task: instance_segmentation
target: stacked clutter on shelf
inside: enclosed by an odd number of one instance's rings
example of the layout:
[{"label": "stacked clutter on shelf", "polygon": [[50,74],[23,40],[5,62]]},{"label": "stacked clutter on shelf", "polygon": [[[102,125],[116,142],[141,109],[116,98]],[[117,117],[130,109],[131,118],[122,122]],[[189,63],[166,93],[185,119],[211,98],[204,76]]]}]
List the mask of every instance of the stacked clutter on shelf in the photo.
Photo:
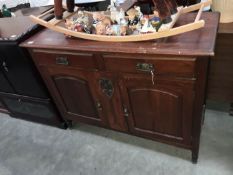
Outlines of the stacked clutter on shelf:
[{"label": "stacked clutter on shelf", "polygon": [[[126,12],[122,9],[118,10],[115,0],[109,7],[109,11],[107,12],[111,15],[107,15],[101,12],[95,12],[90,15],[90,13],[86,13],[82,10],[78,11],[77,15],[70,18],[66,19],[66,27],[70,30],[78,32],[85,32],[89,34],[116,36],[134,35],[158,32],[162,25],[165,30],[173,20],[172,16],[178,12],[176,2],[172,0],[166,0],[165,2],[162,0],[155,0],[154,4],[158,5],[154,8],[154,14],[150,15],[144,15],[141,11],[140,6],[135,6]],[[124,15],[127,14],[127,16]]]}]

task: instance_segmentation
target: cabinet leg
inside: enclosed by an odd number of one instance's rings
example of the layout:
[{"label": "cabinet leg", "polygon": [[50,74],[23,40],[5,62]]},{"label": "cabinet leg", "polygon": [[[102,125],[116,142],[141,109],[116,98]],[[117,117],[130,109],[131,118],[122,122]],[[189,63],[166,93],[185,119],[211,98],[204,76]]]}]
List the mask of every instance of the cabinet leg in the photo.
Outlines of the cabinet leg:
[{"label": "cabinet leg", "polygon": [[67,120],[66,122],[69,129],[72,129],[73,128],[73,124],[72,120]]},{"label": "cabinet leg", "polygon": [[61,129],[67,129],[68,127],[68,126],[67,122],[62,122],[60,126]]},{"label": "cabinet leg", "polygon": [[198,151],[197,150],[193,150],[192,153],[192,162],[193,164],[197,164],[198,160]]},{"label": "cabinet leg", "polygon": [[204,125],[205,120],[205,116],[206,104],[203,105],[202,116],[202,125]]},{"label": "cabinet leg", "polygon": [[229,115],[233,116],[233,103],[231,103],[230,108]]}]

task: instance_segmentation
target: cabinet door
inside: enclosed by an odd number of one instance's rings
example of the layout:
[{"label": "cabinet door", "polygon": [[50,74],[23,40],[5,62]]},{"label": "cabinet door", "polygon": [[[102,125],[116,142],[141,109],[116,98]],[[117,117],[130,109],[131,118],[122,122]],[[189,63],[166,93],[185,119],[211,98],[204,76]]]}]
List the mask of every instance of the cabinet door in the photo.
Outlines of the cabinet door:
[{"label": "cabinet door", "polygon": [[194,96],[194,86],[192,81],[182,80],[155,79],[155,84],[153,85],[152,81],[150,76],[138,75],[128,75],[124,75],[120,83],[122,96],[123,100],[123,106],[125,115],[128,121],[130,132],[145,137],[156,139],[167,142],[175,142],[179,144],[191,144],[192,113],[193,100]]},{"label": "cabinet door", "polygon": [[0,68],[0,92],[9,93],[14,93],[14,91],[8,80],[7,80],[5,76],[1,70]]},{"label": "cabinet door", "polygon": [[9,82],[6,77],[4,73],[6,70],[7,72],[7,68],[4,66],[6,66],[4,61],[2,52],[0,52],[0,92],[13,93],[14,93],[14,90]]},{"label": "cabinet door", "polygon": [[59,109],[65,118],[70,119],[76,121],[84,122],[92,124],[101,125],[105,125],[107,121],[103,118],[102,111],[102,105],[99,100],[96,94],[96,89],[93,82],[94,72],[85,71],[77,70],[71,68],[57,67],[56,66],[52,67],[41,67],[40,68],[42,71],[43,76],[46,81],[48,87],[54,99],[57,104]]},{"label": "cabinet door", "polygon": [[32,62],[29,58],[30,58],[28,53],[24,49],[18,48],[20,47],[16,44],[11,43],[13,44],[9,44],[1,45],[0,50],[1,57],[4,64],[4,68],[3,70],[5,75],[12,86],[13,88],[14,86],[15,93],[26,96],[42,98],[47,99],[48,95],[46,90],[39,76],[39,75],[35,69]]}]

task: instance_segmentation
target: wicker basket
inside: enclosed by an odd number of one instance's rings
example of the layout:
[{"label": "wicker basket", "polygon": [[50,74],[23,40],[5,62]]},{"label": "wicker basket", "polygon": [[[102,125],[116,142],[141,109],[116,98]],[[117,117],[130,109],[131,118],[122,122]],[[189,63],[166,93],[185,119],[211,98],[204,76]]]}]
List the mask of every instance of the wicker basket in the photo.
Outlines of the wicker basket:
[{"label": "wicker basket", "polygon": [[228,23],[233,22],[233,0],[213,0],[212,8],[214,11],[218,11],[221,12],[221,16],[220,21],[222,23]]}]

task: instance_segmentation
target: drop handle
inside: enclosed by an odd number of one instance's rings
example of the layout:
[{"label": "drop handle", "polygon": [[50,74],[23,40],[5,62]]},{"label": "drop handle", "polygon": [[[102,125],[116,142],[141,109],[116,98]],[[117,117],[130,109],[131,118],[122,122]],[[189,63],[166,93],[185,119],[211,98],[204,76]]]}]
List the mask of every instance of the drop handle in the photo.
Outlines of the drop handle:
[{"label": "drop handle", "polygon": [[99,101],[96,101],[96,107],[98,111],[102,111],[103,110],[102,105]]},{"label": "drop handle", "polygon": [[148,72],[152,72],[153,70],[153,73],[155,69],[153,64],[149,63],[137,63],[136,65],[136,69],[137,71]]},{"label": "drop handle", "polygon": [[124,116],[127,117],[129,116],[129,111],[127,107],[125,106],[124,105],[123,110]]},{"label": "drop handle", "polygon": [[151,77],[152,85],[155,85],[155,79],[154,81],[155,75],[155,69],[153,64],[147,63],[137,63],[136,66],[136,70],[139,71],[143,72],[147,72],[151,74]]},{"label": "drop handle", "polygon": [[8,72],[9,72],[9,70],[5,61],[3,61],[2,65],[5,71]]},{"label": "drop handle", "polygon": [[57,57],[56,60],[56,64],[61,65],[69,66],[67,65],[69,65],[69,61],[68,61],[67,57]]}]

